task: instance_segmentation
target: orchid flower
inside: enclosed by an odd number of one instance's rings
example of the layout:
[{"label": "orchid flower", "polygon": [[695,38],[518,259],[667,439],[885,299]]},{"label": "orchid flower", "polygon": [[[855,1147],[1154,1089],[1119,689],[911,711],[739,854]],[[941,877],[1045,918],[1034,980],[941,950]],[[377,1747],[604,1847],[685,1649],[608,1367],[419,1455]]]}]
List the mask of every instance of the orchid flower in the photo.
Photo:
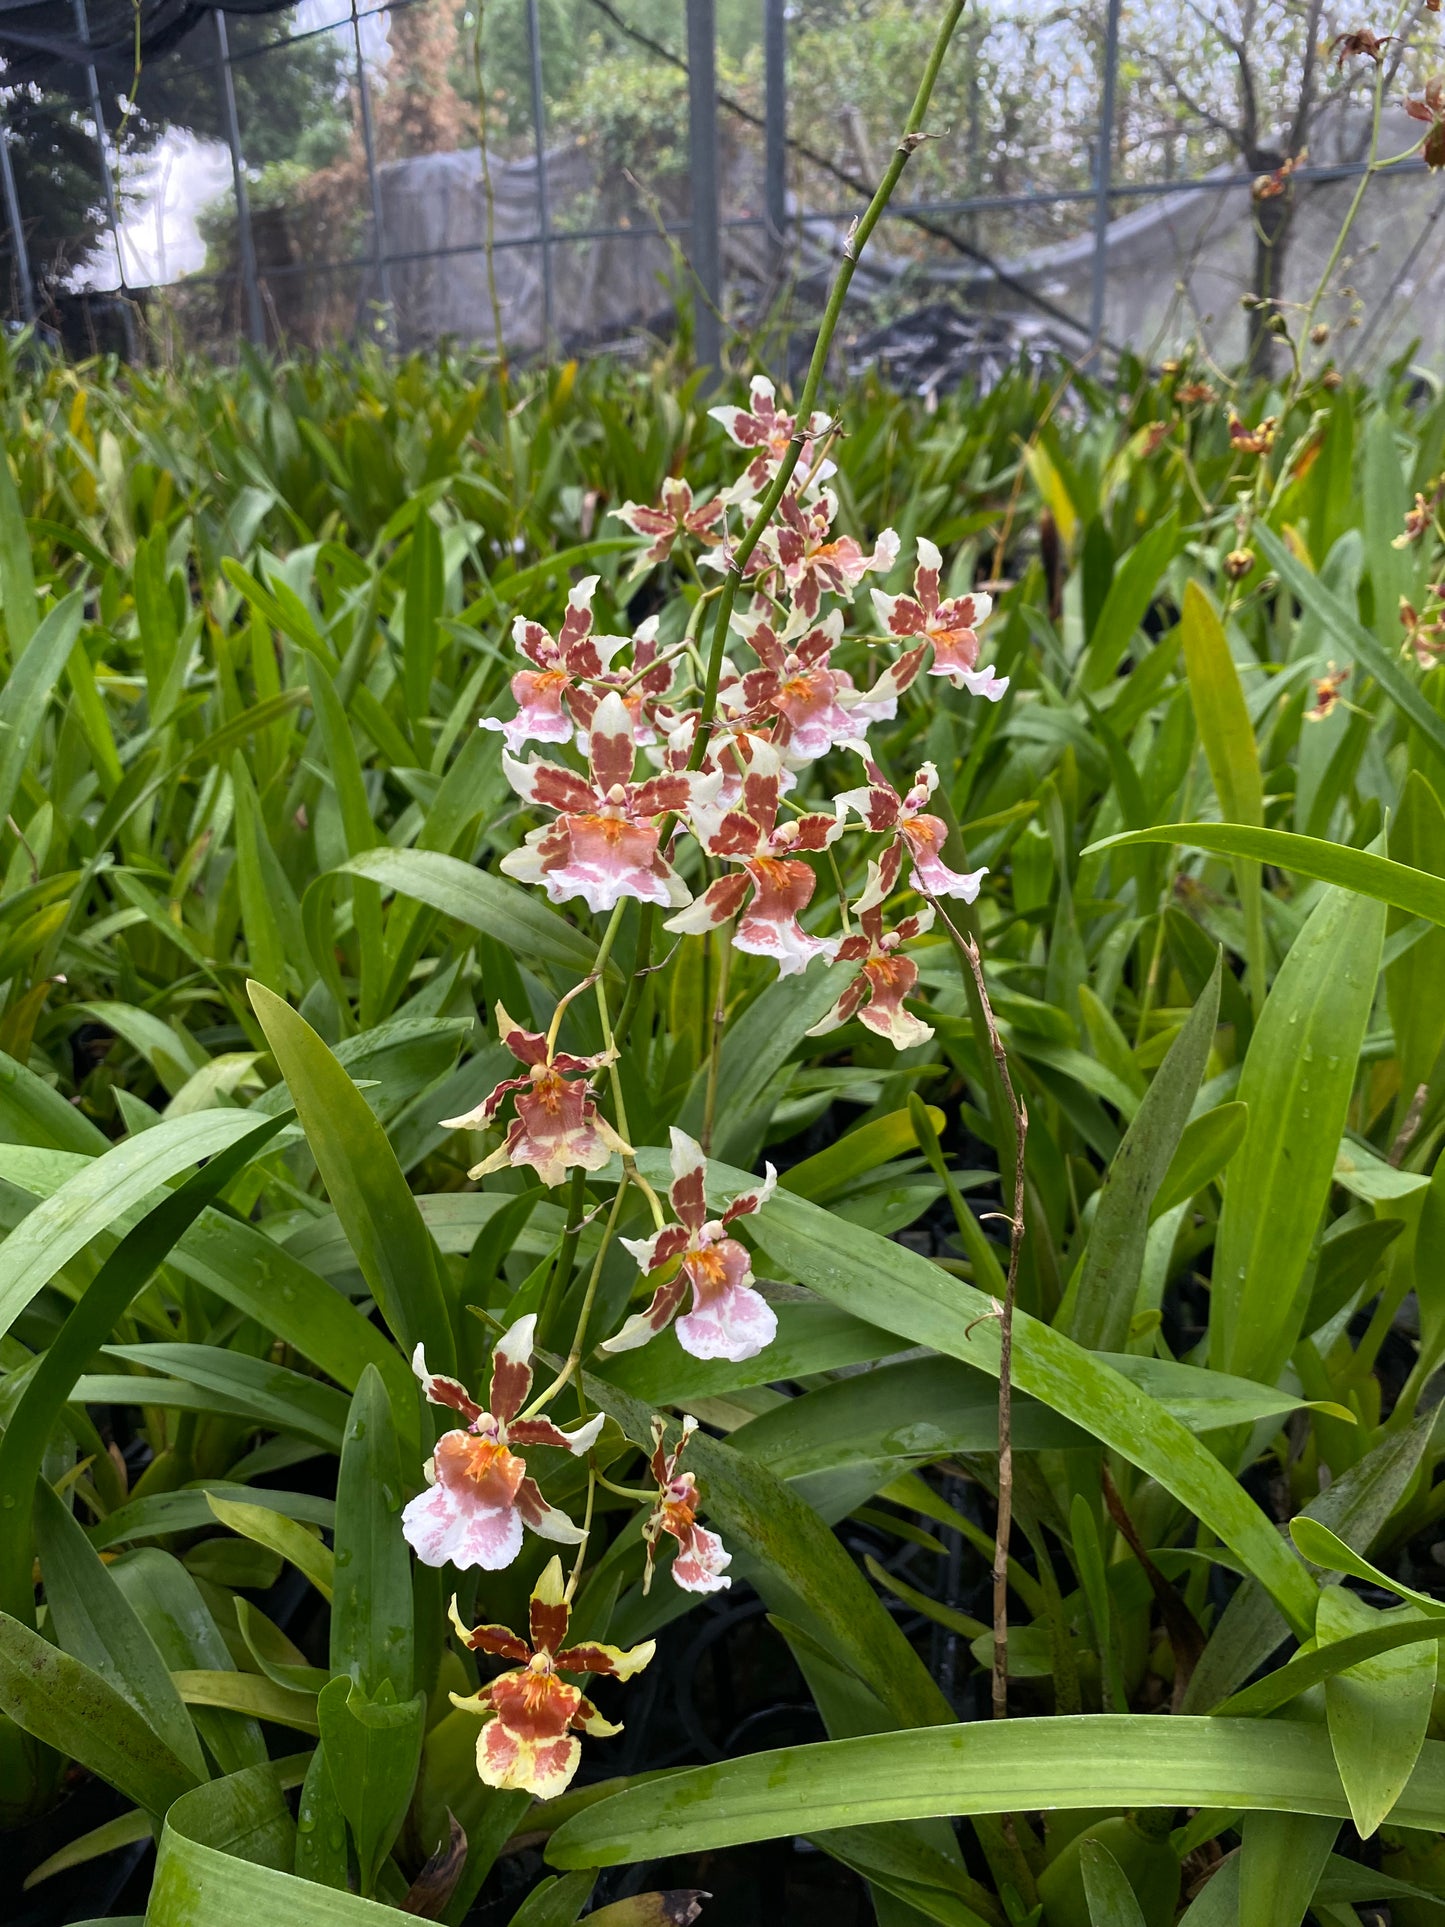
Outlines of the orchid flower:
[{"label": "orchid flower", "polygon": [[615,1060],[611,1050],[584,1057],[550,1050],[546,1035],[524,1029],[498,1003],[493,1007],[500,1041],[527,1069],[526,1075],[503,1079],[472,1111],[440,1122],[445,1130],[482,1129],[492,1122],[505,1096],[513,1094],[515,1116],[502,1146],[468,1173],[473,1180],[504,1167],[531,1167],[548,1188],[561,1183],[567,1170],[579,1166],[588,1171],[602,1169],[614,1153],[631,1154],[627,1146],[598,1111],[586,1081],[590,1074]]},{"label": "orchid flower", "polygon": [[509,1566],[521,1550],[524,1524],[539,1536],[563,1544],[579,1544],[586,1535],[565,1514],[549,1506],[513,1446],[548,1445],[580,1457],[593,1445],[604,1421],[600,1415],[568,1434],[547,1418],[518,1419],[533,1379],[530,1362],[536,1319],[530,1315],[519,1320],[495,1343],[488,1406],[480,1406],[457,1379],[429,1373],[420,1343],[411,1361],[429,1402],[460,1412],[466,1427],[443,1433],[424,1469],[429,1488],[411,1500],[402,1513],[402,1533],[424,1565],[496,1570]]},{"label": "orchid flower", "polygon": [[666,1421],[655,1414],[652,1420],[653,1450],[649,1464],[658,1487],[658,1498],[642,1529],[647,1558],[642,1589],[645,1595],[650,1590],[657,1543],[664,1533],[678,1542],[671,1568],[673,1580],[684,1591],[708,1593],[731,1587],[731,1579],[724,1574],[732,1559],[717,1535],[695,1523],[698,1500],[696,1476],[678,1469],[688,1441],[697,1429],[697,1419],[687,1415],[682,1417],[682,1437],[670,1454],[665,1445]]},{"label": "orchid flower", "polygon": [[504,1626],[484,1624],[468,1629],[461,1623],[454,1596],[450,1606],[451,1624],[468,1649],[518,1662],[473,1695],[450,1694],[453,1705],[486,1719],[477,1743],[477,1768],[483,1783],[496,1788],[529,1792],[541,1800],[556,1797],[572,1782],[582,1752],[576,1731],[605,1738],[623,1729],[604,1719],[578,1687],[559,1678],[559,1672],[605,1675],[625,1680],[646,1666],[656,1650],[652,1640],[626,1650],[593,1642],[564,1647],[570,1615],[558,1558],[545,1567],[531,1595],[529,1618],[530,1643]]},{"label": "orchid flower", "polygon": [[603,676],[626,638],[594,636],[591,604],[600,577],[594,575],[584,578],[569,592],[568,607],[559,636],[555,640],[542,625],[518,615],[512,628],[514,645],[536,667],[519,671],[511,678],[511,691],[519,706],[517,715],[509,720],[482,717],[480,727],[502,733],[510,751],[517,753],[528,740],[563,744],[572,742],[577,719],[576,700],[583,680]]},{"label": "orchid flower", "polygon": [[[750,386],[750,407],[745,409],[733,404],[710,408],[709,416],[720,423],[736,445],[755,452],[743,475],[728,496],[742,501],[762,494],[774,479],[797,430],[797,418],[777,409],[775,387],[763,376],[753,376]],[[794,474],[810,475],[814,465],[813,441],[826,433],[830,420],[825,411],[813,412]],[[814,481],[822,480],[834,471],[832,463],[823,463]]]},{"label": "orchid flower", "polygon": [[692,1306],[676,1323],[678,1342],[692,1356],[740,1361],[758,1354],[776,1334],[776,1315],[754,1286],[750,1255],[741,1243],[726,1235],[729,1224],[760,1209],[773,1192],[777,1175],[770,1164],[760,1188],[739,1194],[718,1218],[708,1219],[705,1192],[706,1160],[697,1142],[676,1127],[671,1128],[671,1205],[675,1221],[643,1240],[622,1239],[647,1276],[679,1260],[678,1271],[659,1286],[646,1309],[630,1318],[600,1349],[610,1353],[634,1349],[648,1342],[672,1321],[690,1287]]},{"label": "orchid flower", "polygon": [[504,752],[502,765],[513,788],[526,801],[559,812],[554,823],[528,833],[523,846],[501,859],[502,872],[522,882],[542,884],[551,900],[559,904],[580,896],[593,912],[609,911],[624,897],[675,908],[690,902],[690,892],[660,853],[658,818],[683,812],[708,781],[684,772],[658,775],[637,784],[632,780],[636,751],[636,724],[621,695],[611,689],[592,715],[588,746],[590,781],[564,767],[534,757],[524,764]]},{"label": "orchid flower", "polygon": [[811,621],[818,613],[822,591],[849,596],[867,573],[889,571],[899,555],[899,538],[892,529],[883,530],[869,556],[852,536],[831,536],[831,526],[838,512],[837,496],[825,488],[817,501],[805,505],[794,492],[785,494],[779,506],[780,525],[766,533],[761,542],[775,561],[793,597],[797,614]]},{"label": "orchid flower", "polygon": [[609,513],[635,533],[648,539],[649,546],[635,560],[631,573],[634,578],[668,557],[679,538],[692,537],[711,549],[722,541],[715,530],[726,514],[726,503],[719,497],[695,506],[691,487],[685,479],[669,477],[663,481],[659,506],[641,505],[630,501]]},{"label": "orchid flower", "polygon": [[606,650],[609,666],[602,674],[577,685],[569,693],[567,705],[577,720],[579,742],[588,742],[596,715],[610,690],[618,693],[632,720],[635,744],[641,749],[652,748],[672,724],[671,714],[658,700],[668,692],[673,680],[672,661],[661,658],[657,638],[659,619],[655,615],[640,623],[630,641],[631,661],[625,667],[615,660],[619,648],[629,646],[629,638],[597,637],[598,644]]},{"label": "orchid flower", "polygon": [[794,764],[816,760],[857,735],[858,723],[839,703],[840,693],[851,686],[851,680],[831,667],[831,653],[842,638],[842,612],[835,611],[801,637],[781,639],[771,621],[761,620],[744,629],[744,639],[760,659],[761,667],[744,675],[739,692],[744,716],[754,722],[776,717],[779,727],[774,739]]},{"label": "orchid flower", "polygon": [[[931,1027],[905,1010],[903,1001],[916,991],[918,967],[900,952],[903,944],[927,932],[934,919],[931,905],[901,921],[895,930],[884,930],[881,901],[860,912],[861,932],[845,937],[838,947],[837,963],[856,963],[859,969],[827,1014],[805,1034],[818,1037],[837,1029],[856,1016],[863,1025],[902,1050],[927,1042],[934,1034]],[[870,864],[867,896],[876,888],[876,864]]]},{"label": "orchid flower", "polygon": [[816,956],[833,956],[837,941],[805,933],[797,919],[817,887],[814,871],[795,853],[826,849],[843,831],[842,815],[806,814],[778,824],[781,777],[751,772],[744,777],[742,805],[726,813],[703,839],[706,851],[742,866],[738,872],[720,877],[694,902],[666,922],[665,929],[676,934],[703,934],[735,917],[739,918],[732,941],[740,951],[775,959],[782,975],[797,974]]},{"label": "orchid flower", "polygon": [[869,884],[855,906],[860,915],[882,903],[897,881],[905,852],[910,862],[914,885],[925,895],[958,898],[970,903],[976,900],[986,867],[967,874],[951,871],[943,861],[940,853],[949,831],[941,818],[923,812],[923,806],[938,786],[938,773],[932,762],[921,765],[913,785],[903,797],[888,782],[878,765],[862,749],[869,778],[868,787],[840,793],[837,804],[855,810],[870,831],[891,833],[892,839],[870,875]]},{"label": "orchid flower", "polygon": [[1008,688],[1008,678],[995,677],[992,665],[982,670],[976,668],[980,648],[977,630],[992,610],[991,598],[984,594],[969,594],[940,601],[942,556],[934,543],[919,537],[913,596],[890,596],[875,588],[871,591],[875,612],[884,630],[892,638],[917,638],[933,646],[933,659],[929,673],[948,679],[952,684],[993,701],[999,701]]}]

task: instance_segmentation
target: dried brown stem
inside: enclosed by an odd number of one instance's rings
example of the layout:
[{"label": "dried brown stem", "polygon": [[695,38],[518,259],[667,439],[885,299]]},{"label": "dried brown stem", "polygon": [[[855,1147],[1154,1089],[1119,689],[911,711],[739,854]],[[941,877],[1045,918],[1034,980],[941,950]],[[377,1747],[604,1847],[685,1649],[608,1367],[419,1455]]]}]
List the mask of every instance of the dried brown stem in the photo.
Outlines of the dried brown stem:
[{"label": "dried brown stem", "polygon": [[1013,1476],[1011,1400],[1012,1334],[1021,1246],[1025,1229],[1025,1156],[1028,1127],[1027,1109],[1014,1091],[1005,1050],[987,991],[978,944],[960,932],[939,902],[929,898],[972,976],[978,994],[1002,1088],[1014,1118],[1016,1138],[1013,1208],[1010,1218],[1010,1247],[1004,1301],[998,1309],[1000,1340],[998,1415],[999,1453],[998,1506],[992,1581],[993,1642],[992,1709],[994,1718],[1007,1718],[1009,1548],[1012,1522]]}]

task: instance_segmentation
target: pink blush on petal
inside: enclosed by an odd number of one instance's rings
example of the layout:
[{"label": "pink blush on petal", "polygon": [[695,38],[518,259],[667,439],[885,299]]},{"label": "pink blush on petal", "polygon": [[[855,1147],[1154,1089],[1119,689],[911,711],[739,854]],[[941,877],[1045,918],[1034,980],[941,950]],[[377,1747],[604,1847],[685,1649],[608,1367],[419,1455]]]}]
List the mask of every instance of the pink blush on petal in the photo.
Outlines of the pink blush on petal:
[{"label": "pink blush on petal", "polygon": [[457,1488],[437,1485],[409,1501],[402,1514],[402,1533],[422,1563],[433,1568],[451,1564],[462,1570],[474,1567],[495,1572],[509,1566],[516,1557],[522,1544],[522,1523],[515,1507],[498,1508],[481,1506]]},{"label": "pink blush on petal", "polygon": [[682,1348],[697,1358],[722,1358],[737,1363],[757,1355],[771,1343],[777,1331],[776,1315],[761,1294],[748,1285],[734,1285],[696,1303],[695,1308],[676,1321],[675,1329]]}]

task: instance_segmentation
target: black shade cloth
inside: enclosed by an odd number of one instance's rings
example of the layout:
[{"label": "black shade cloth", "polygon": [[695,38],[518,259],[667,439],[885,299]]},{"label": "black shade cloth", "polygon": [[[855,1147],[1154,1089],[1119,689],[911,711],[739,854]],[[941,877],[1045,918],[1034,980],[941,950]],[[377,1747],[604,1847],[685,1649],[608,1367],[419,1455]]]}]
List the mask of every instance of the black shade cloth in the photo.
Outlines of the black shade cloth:
[{"label": "black shade cloth", "polygon": [[[0,0],[0,52],[6,85],[26,81],[43,86],[74,87],[76,70],[92,61],[99,71],[128,78],[134,71],[136,35],[136,0],[87,0],[89,44],[77,33],[72,0]],[[166,54],[214,10],[202,0],[139,0],[142,62]],[[256,15],[283,11],[291,0],[227,0],[226,13]]]}]

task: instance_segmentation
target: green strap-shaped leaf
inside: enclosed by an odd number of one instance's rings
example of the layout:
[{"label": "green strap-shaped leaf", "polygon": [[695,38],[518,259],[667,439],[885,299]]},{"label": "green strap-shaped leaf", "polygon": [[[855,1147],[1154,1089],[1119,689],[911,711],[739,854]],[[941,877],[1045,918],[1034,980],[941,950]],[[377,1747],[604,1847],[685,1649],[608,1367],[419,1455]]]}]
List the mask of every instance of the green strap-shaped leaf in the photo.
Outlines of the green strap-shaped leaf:
[{"label": "green strap-shaped leaf", "polygon": [[1246,1055],[1236,1095],[1250,1110],[1246,1141],[1231,1168],[1218,1227],[1212,1273],[1210,1361],[1222,1368],[1273,1383],[1294,1347],[1307,1304],[1300,1295],[1308,1259],[1328,1196],[1354,1083],[1357,1061],[1375,996],[1386,919],[1382,904],[1334,889],[1317,903],[1278,972]]},{"label": "green strap-shaped leaf", "polygon": [[520,886],[437,851],[376,848],[354,856],[337,872],[369,879],[381,887],[417,899],[470,928],[497,938],[522,958],[586,975],[591,969],[596,946],[555,911]]},{"label": "green strap-shaped leaf", "polygon": [[384,1318],[406,1354],[421,1340],[434,1370],[451,1371],[455,1363],[453,1340],[437,1273],[432,1241],[386,1135],[352,1079],[310,1025],[262,984],[249,984],[250,999],[287,1085],[326,1189]]},{"label": "green strap-shaped leaf", "polygon": [[88,1666],[134,1707],[160,1740],[198,1781],[209,1777],[198,1736],[156,1644],[68,1506],[43,1479],[37,1487],[35,1534],[50,1621],[62,1650]]},{"label": "green strap-shaped leaf", "polygon": [[1123,833],[1089,845],[1085,856],[1133,844],[1156,843],[1180,844],[1224,856],[1244,856],[1369,897],[1445,926],[1445,879],[1374,853],[1294,833],[1239,824],[1194,821]]},{"label": "green strap-shaped leaf", "polygon": [[294,1869],[299,1878],[342,1891],[349,1890],[349,1866],[347,1826],[327,1763],[324,1740],[318,1740],[299,1796]]},{"label": "green strap-shaped leaf", "polygon": [[[1348,1547],[1368,1547],[1390,1518],[1418,1471],[1431,1440],[1438,1409],[1395,1434],[1389,1434],[1346,1473],[1309,1502],[1302,1516],[1335,1529]],[[1287,1629],[1277,1605],[1257,1579],[1250,1579],[1237,1589],[1220,1619],[1189,1682],[1181,1710],[1187,1713],[1212,1711],[1260,1667],[1279,1646]],[[1296,1633],[1312,1633],[1313,1619],[1305,1627],[1295,1624]]]},{"label": "green strap-shaped leaf", "polygon": [[[1244,823],[1263,823],[1263,786],[1255,735],[1240,678],[1223,625],[1209,597],[1196,580],[1186,585],[1181,625],[1185,662],[1198,730],[1223,816]],[[1265,961],[1261,873],[1257,863],[1241,860],[1234,865],[1244,919],[1251,996],[1257,1014],[1265,998]]]},{"label": "green strap-shaped leaf", "polygon": [[1118,1862],[1101,1842],[1087,1839],[1080,1848],[1079,1863],[1092,1927],[1148,1927],[1135,1893]]},{"label": "green strap-shaped leaf", "polygon": [[1360,621],[1357,614],[1304,565],[1273,530],[1260,521],[1253,529],[1253,538],[1289,593],[1308,611],[1355,664],[1373,678],[1438,752],[1445,753],[1445,722],[1421,692],[1394,651],[1387,649]]},{"label": "green strap-shaped leaf", "polygon": [[396,1909],[298,1878],[286,1870],[292,1865],[294,1831],[271,1768],[260,1766],[215,1782],[176,1802],[167,1813],[144,1927],[240,1927],[240,1923],[284,1922],[289,1927],[396,1927]]},{"label": "green strap-shaped leaf", "polygon": [[375,1700],[385,1681],[399,1702],[409,1697],[413,1682],[413,1600],[409,1552],[399,1524],[404,1488],[398,1441],[385,1386],[376,1369],[369,1367],[357,1387],[346,1422],[337,1489],[334,1584],[330,1630],[331,1673],[348,1677]]},{"label": "green strap-shaped leaf", "polygon": [[1115,571],[1089,640],[1081,676],[1082,688],[1092,694],[1105,688],[1116,672],[1159,589],[1161,579],[1179,544],[1178,512],[1172,512],[1164,520],[1148,530]]},{"label": "green strap-shaped leaf", "polygon": [[1392,1613],[1367,1630],[1348,1634],[1291,1658],[1286,1664],[1213,1708],[1215,1716],[1264,1716],[1311,1687],[1324,1682],[1349,1667],[1400,1647],[1445,1642],[1445,1617],[1434,1620]]},{"label": "green strap-shaped leaf", "polygon": [[1093,1350],[1125,1350],[1139,1283],[1152,1204],[1180,1142],[1213,1042],[1218,1013],[1222,958],[1152,1082],[1108,1171],[1100,1193],[1079,1282],[1070,1329],[1075,1341]]},{"label": "green strap-shaped leaf", "polygon": [[221,1497],[212,1489],[203,1494],[210,1511],[219,1522],[240,1535],[281,1554],[303,1574],[328,1602],[332,1599],[335,1584],[333,1551],[297,1521],[265,1506]]},{"label": "green strap-shaped leaf", "polygon": [[[680,1852],[706,1852],[758,1840],[889,1820],[1046,1808],[1093,1808],[1103,1786],[1116,1805],[1149,1808],[1189,1806],[1347,1816],[1348,1806],[1326,1733],[1317,1725],[1282,1720],[1221,1721],[1183,1716],[1094,1715],[941,1726],[765,1752],[714,1766],[649,1777],[648,1783],[599,1801],[562,1825],[548,1845],[547,1858],[558,1868],[608,1866]],[[1436,1829],[1445,1824],[1445,1743],[1428,1741],[1393,1814],[1398,1825]]]},{"label": "green strap-shaped leaf", "polygon": [[30,539],[20,495],[11,472],[8,456],[0,451],[0,608],[9,642],[11,663],[21,660],[39,621]]},{"label": "green strap-shaped leaf", "polygon": [[[211,1345],[158,1343],[154,1344],[105,1346],[105,1356],[126,1360],[185,1382],[203,1393],[221,1395],[269,1427],[295,1431],[334,1452],[340,1451],[347,1409],[344,1395],[314,1378],[264,1360]],[[122,1402],[144,1403],[145,1379],[129,1381],[133,1396]]]},{"label": "green strap-shaped leaf", "polygon": [[93,1669],[56,1647],[9,1615],[0,1613],[0,1708],[16,1725],[67,1757],[80,1762],[131,1801],[158,1815],[198,1782],[196,1777],[157,1736],[147,1720]]},{"label": "green strap-shaped leaf", "polygon": [[140,1137],[124,1141],[93,1160],[30,1213],[0,1248],[0,1335],[7,1331],[36,1294],[80,1251],[122,1213],[156,1191],[189,1165],[214,1156],[258,1130],[257,1121],[240,1110],[204,1112],[158,1123]]},{"label": "green strap-shaped leaf", "polygon": [[176,1686],[186,1704],[238,1713],[259,1721],[266,1721],[312,1735],[318,1731],[315,1695],[286,1688],[263,1676],[231,1669],[182,1669],[174,1675]]},{"label": "green strap-shaped leaf", "polygon": [[[0,1279],[8,1278],[15,1315],[49,1277],[120,1211],[183,1165],[210,1154],[211,1162],[163,1200],[129,1231],[106,1260],[35,1367],[0,1441],[0,1504],[6,1508],[6,1531],[0,1535],[0,1604],[28,1622],[34,1610],[30,1573],[30,1512],[45,1450],[56,1420],[85,1365],[182,1234],[279,1128],[283,1118],[258,1122],[242,1113],[219,1112],[157,1125],[143,1136],[94,1160],[30,1213],[0,1249]],[[102,1180],[107,1169],[116,1175],[116,1195],[108,1194]],[[48,1224],[59,1255],[44,1244]],[[165,1134],[153,1160],[145,1154]]]},{"label": "green strap-shaped leaf", "polygon": [[6,1142],[65,1150],[92,1157],[105,1151],[110,1141],[84,1114],[35,1073],[6,1054],[0,1052],[0,1137]]},{"label": "green strap-shaped leaf", "polygon": [[[1426,933],[1387,966],[1385,976],[1388,1003],[1400,1067],[1400,1113],[1403,1117],[1420,1084],[1428,1081],[1445,1037],[1445,933],[1437,928]],[[1389,841],[1392,857],[1415,870],[1445,881],[1445,811],[1431,786],[1417,769],[1407,775],[1397,813],[1390,822]],[[1403,912],[1393,911],[1388,921],[1387,940],[1409,923]]]},{"label": "green strap-shaped leaf", "polygon": [[[822,1629],[840,1660],[866,1682],[894,1717],[909,1725],[931,1724],[950,1717],[947,1702],[885,1608],[821,1518],[804,1500],[749,1456],[698,1433],[688,1447],[690,1461],[708,1493],[709,1514],[727,1541],[751,1553],[777,1582],[780,1593],[798,1604],[776,1608]],[[634,1443],[649,1448],[651,1411],[604,1381],[585,1376],[588,1401],[614,1419]]]},{"label": "green strap-shaped leaf", "polygon": [[527,1897],[511,1918],[509,1927],[573,1927],[590,1896],[596,1880],[595,1872],[587,1871],[544,1879]]},{"label": "green strap-shaped leaf", "polygon": [[[172,1673],[191,1671],[235,1671],[233,1658],[190,1572],[173,1555],[147,1545],[124,1554],[108,1568],[116,1583],[134,1608]],[[193,1705],[189,1715],[223,1774],[265,1762],[267,1755],[265,1741],[257,1722],[243,1713]]]},{"label": "green strap-shaped leaf", "polygon": [[212,1481],[200,1486],[144,1495],[109,1513],[87,1532],[97,1551],[171,1534],[210,1528],[215,1519],[210,1500],[221,1499],[328,1528],[334,1528],[335,1509],[333,1501],[307,1494],[244,1486],[224,1481]]},{"label": "green strap-shaped leaf", "polygon": [[10,812],[53,689],[69,657],[79,631],[85,594],[77,590],[55,605],[27,641],[16,643],[17,660],[0,690],[0,824]]},{"label": "green strap-shaped leaf", "polygon": [[[1408,1779],[1426,1735],[1436,1690],[1437,1648],[1413,1643],[1379,1652],[1331,1675],[1325,1682],[1327,1726],[1357,1832],[1367,1839],[1387,1817]],[[1317,1626],[1320,1639],[1326,1642],[1386,1623],[1399,1614],[1384,1615],[1341,1586],[1322,1591]]]},{"label": "green strap-shaped leaf", "polygon": [[398,1703],[388,1680],[376,1698],[368,1697],[356,1680],[334,1677],[316,1701],[325,1758],[336,1798],[347,1819],[356,1849],[362,1891],[373,1894],[378,1872],[397,1835],[412,1798],[422,1747],[425,1698],[421,1695]]},{"label": "green strap-shaped leaf", "polygon": [[[1175,1419],[1110,1366],[1052,1329],[1020,1312],[1014,1326],[1014,1380],[1019,1387],[1063,1414],[1156,1479],[1242,1557],[1302,1635],[1314,1627],[1315,1587],[1302,1565],[1281,1542],[1273,1525],[1213,1455]],[[987,1298],[912,1251],[780,1191],[756,1220],[759,1242],[795,1276],[845,1310],[892,1330],[909,1343],[928,1345],[997,1376],[1000,1338]],[[723,1194],[730,1195],[753,1181],[745,1173],[714,1165],[711,1172]],[[666,1182],[661,1155],[639,1159],[653,1181]]]},{"label": "green strap-shaped leaf", "polygon": [[1200,584],[1191,580],[1186,586],[1182,622],[1183,646],[1198,729],[1221,808],[1229,820],[1245,823],[1263,822],[1263,788],[1255,737],[1238,672],[1220,618]]},{"label": "green strap-shaped leaf", "polygon": [[431,516],[424,508],[416,516],[409,555],[403,623],[403,681],[408,715],[415,721],[427,716],[438,647],[438,625],[442,610],[445,581],[441,537]]},{"label": "green strap-shaped leaf", "polygon": [[1245,1816],[1239,1867],[1238,1927],[1300,1927],[1339,1832],[1338,1818],[1304,1813],[1255,1811]]},{"label": "green strap-shaped leaf", "polygon": [[1248,1118],[1247,1105],[1234,1101],[1220,1105],[1191,1120],[1185,1128],[1151,1207],[1151,1219],[1156,1220],[1174,1207],[1193,1198],[1225,1169],[1244,1139]]}]

